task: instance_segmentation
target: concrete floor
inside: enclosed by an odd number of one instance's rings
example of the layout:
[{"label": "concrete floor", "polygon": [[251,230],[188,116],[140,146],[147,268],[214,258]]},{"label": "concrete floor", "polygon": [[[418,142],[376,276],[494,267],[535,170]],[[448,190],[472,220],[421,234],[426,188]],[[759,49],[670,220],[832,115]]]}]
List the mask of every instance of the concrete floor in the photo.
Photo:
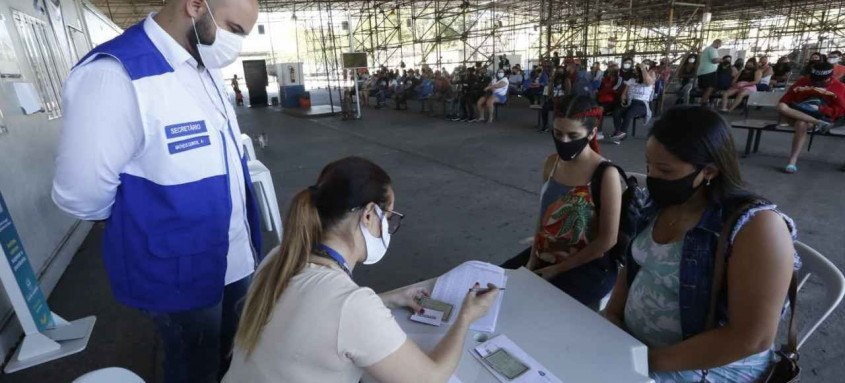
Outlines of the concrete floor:
[{"label": "concrete floor", "polygon": [[[384,167],[393,178],[397,195],[396,210],[406,214],[401,231],[393,237],[390,254],[377,265],[356,269],[356,281],[380,291],[437,276],[465,260],[478,259],[498,264],[526,247],[519,241],[531,235],[536,217],[541,163],[554,150],[548,135],[535,133],[536,114],[518,100],[500,111],[500,120],[493,124],[456,123],[420,114],[416,103],[407,111],[365,109],[363,120],[343,121],[337,118],[296,119],[271,108],[238,110],[242,131],[253,136],[266,132],[271,145],[256,155],[272,172],[281,209],[296,191],[313,184],[320,169],[328,162],[349,155],[365,156]],[[161,382],[161,346],[149,322],[136,311],[114,303],[99,254],[100,230],[95,228],[77,254],[49,301],[55,311],[70,319],[97,314],[97,325],[86,352],[11,375],[0,375],[0,382],[67,382],[89,370],[117,365],[133,370],[149,382]],[[758,154],[741,161],[743,175],[752,188],[775,201],[796,220],[801,239],[828,256],[839,268],[845,268],[845,239],[842,235],[845,174],[835,170],[845,159],[840,141],[824,138],[817,140],[812,152],[802,157],[800,174],[786,175],[778,170],[784,165],[790,135],[766,133]],[[845,373],[843,341],[845,337],[845,311],[838,309],[801,350],[805,382],[838,382]],[[638,137],[619,145],[603,145],[603,153],[630,171],[644,172],[644,138]],[[820,310],[816,302],[824,290],[815,282],[800,293],[800,324]],[[737,131],[738,145],[744,144],[745,133]],[[314,95],[316,105],[323,96]]]}]

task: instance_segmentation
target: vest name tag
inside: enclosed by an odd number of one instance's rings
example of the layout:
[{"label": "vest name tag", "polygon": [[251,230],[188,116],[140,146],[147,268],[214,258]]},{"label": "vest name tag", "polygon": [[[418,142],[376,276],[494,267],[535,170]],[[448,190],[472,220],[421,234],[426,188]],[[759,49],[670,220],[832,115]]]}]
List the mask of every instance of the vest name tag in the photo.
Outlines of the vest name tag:
[{"label": "vest name tag", "polygon": [[204,119],[199,121],[187,122],[165,126],[165,132],[168,139],[202,133],[207,133],[206,125]]},{"label": "vest name tag", "polygon": [[199,148],[210,145],[209,136],[205,135],[204,136],[194,137],[189,139],[173,142],[168,144],[169,153],[172,155],[178,153]]}]

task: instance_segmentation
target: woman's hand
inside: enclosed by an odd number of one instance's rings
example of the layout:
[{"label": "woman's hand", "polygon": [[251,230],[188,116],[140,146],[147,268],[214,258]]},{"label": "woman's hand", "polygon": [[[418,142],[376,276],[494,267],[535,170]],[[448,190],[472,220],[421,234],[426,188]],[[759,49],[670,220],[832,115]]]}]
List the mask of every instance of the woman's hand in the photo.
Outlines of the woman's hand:
[{"label": "woman's hand", "polygon": [[534,270],[533,269],[534,273],[546,280],[549,281],[561,273],[557,264],[552,265],[541,268]]},{"label": "woman's hand", "polygon": [[419,313],[422,308],[419,302],[421,298],[430,296],[430,294],[425,287],[419,286],[419,284],[413,285],[398,289],[382,294],[382,299],[386,306],[392,309],[393,308],[406,307],[411,309],[415,313]]},{"label": "woman's hand", "polygon": [[464,300],[459,315],[469,322],[466,324],[471,324],[485,315],[486,315],[492,305],[494,300],[499,292],[499,288],[492,284],[488,284],[486,289],[482,290],[480,284],[476,283],[469,291]]}]

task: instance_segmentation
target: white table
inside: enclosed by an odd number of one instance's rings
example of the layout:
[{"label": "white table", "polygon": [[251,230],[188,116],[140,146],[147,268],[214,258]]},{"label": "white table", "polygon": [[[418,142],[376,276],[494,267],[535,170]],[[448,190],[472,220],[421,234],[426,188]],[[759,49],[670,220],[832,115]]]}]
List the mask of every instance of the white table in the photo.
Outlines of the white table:
[{"label": "white table", "polygon": [[[461,361],[455,375],[464,383],[489,383],[499,382],[469,352],[481,341],[503,333],[565,383],[584,382],[644,383],[652,381],[648,376],[647,347],[640,342],[527,269],[521,268],[517,270],[507,270],[508,280],[498,321],[495,334],[488,334],[471,331],[467,336]],[[417,342],[424,351],[430,351],[449,327],[436,327],[410,321],[408,311],[397,309],[394,314],[399,324],[411,338]],[[425,282],[432,288],[435,280]]]}]

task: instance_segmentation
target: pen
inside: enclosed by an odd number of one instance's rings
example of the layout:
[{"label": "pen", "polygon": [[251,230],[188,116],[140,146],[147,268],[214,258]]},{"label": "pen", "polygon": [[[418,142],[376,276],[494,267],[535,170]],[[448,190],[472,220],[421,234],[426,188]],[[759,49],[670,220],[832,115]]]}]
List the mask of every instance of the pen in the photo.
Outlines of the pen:
[{"label": "pen", "polygon": [[[484,292],[490,291],[492,289],[470,288],[469,291]],[[506,290],[506,288],[499,288],[498,290],[502,291]]]}]

